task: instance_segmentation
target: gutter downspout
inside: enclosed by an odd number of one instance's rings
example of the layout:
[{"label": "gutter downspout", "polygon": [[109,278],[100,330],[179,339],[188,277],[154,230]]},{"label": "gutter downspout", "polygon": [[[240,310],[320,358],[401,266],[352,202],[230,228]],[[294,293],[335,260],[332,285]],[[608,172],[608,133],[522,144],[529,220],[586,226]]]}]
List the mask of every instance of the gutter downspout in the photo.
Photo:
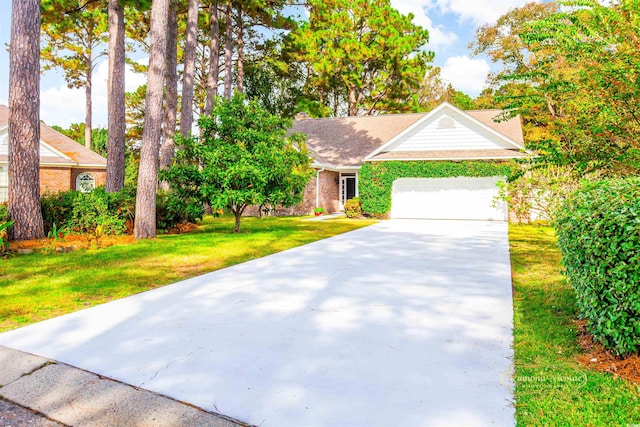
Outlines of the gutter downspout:
[{"label": "gutter downspout", "polygon": [[326,170],[325,169],[324,165],[322,168],[317,171],[316,176],[316,208],[319,208],[319,197],[320,193],[319,189],[320,179],[320,173]]}]

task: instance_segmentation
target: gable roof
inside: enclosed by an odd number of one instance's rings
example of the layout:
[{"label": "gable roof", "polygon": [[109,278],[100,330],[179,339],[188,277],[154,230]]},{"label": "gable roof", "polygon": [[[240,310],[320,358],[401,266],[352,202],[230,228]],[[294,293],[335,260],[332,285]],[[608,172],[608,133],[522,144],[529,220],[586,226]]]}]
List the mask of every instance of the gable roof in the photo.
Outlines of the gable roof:
[{"label": "gable roof", "polygon": [[395,115],[361,116],[334,118],[304,119],[296,119],[292,131],[307,134],[307,146],[314,156],[317,163],[327,166],[359,166],[367,155],[422,118],[425,114],[399,114]]},{"label": "gable roof", "polygon": [[[367,160],[387,160],[376,156],[381,153],[396,152],[409,152],[416,153],[408,159],[423,158],[430,159],[433,155],[447,151],[464,152],[460,155],[454,155],[452,159],[467,158],[492,158],[489,152],[499,150],[499,158],[509,157],[508,152],[513,157],[521,157],[525,155],[519,152],[525,149],[523,145],[503,133],[505,130],[513,131],[515,125],[495,127],[493,118],[499,115],[502,111],[482,112],[474,111],[480,120],[450,104],[445,102],[425,115],[411,127],[402,132],[375,150],[366,157]],[[520,134],[512,133],[515,138],[521,137],[521,130],[520,121],[518,116],[517,126],[520,130]],[[443,159],[447,156],[436,156],[435,159]],[[482,156],[479,151],[485,152]]]},{"label": "gable roof", "polygon": [[[40,127],[40,137],[41,141],[40,146],[40,161],[41,165],[81,167],[106,168],[106,159],[68,137],[58,132],[41,122]],[[9,110],[6,105],[0,105],[0,132],[8,126],[8,120]],[[7,155],[0,152],[0,162],[7,162]]]},{"label": "gable roof", "polygon": [[[458,160],[477,159],[496,159],[520,157],[525,155],[519,151],[524,150],[522,128],[519,116],[503,122],[495,122],[494,119],[501,114],[503,110],[473,110],[464,112],[445,102],[429,113],[350,117],[338,118],[298,119],[294,122],[293,131],[301,132],[307,135],[307,145],[314,156],[317,164],[326,167],[358,167],[366,160],[390,160],[394,159],[415,160],[431,160],[454,159]],[[503,141],[501,147],[485,147],[481,149],[459,150],[400,151],[388,152],[384,150],[405,135],[416,130],[418,126],[441,112],[445,112],[484,132],[492,138]]]}]

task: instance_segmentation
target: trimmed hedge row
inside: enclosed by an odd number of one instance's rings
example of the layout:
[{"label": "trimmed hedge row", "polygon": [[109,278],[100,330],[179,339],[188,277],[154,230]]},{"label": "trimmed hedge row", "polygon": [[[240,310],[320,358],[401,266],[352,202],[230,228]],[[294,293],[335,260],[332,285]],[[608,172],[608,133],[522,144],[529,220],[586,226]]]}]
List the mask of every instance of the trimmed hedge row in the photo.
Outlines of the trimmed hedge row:
[{"label": "trimmed hedge row", "polygon": [[556,227],[565,270],[576,294],[578,308],[582,317],[587,320],[588,329],[598,341],[618,355],[634,354],[640,352],[640,178],[630,178],[586,183],[563,203],[557,215]]},{"label": "trimmed hedge row", "polygon": [[461,162],[439,161],[415,161],[411,162],[397,161],[365,163],[360,170],[359,177],[359,193],[363,212],[372,216],[386,216],[391,209],[392,187],[394,181],[399,178],[432,178],[455,177],[483,177],[498,176],[511,177],[518,169],[518,165],[513,162],[506,162],[466,161]]}]

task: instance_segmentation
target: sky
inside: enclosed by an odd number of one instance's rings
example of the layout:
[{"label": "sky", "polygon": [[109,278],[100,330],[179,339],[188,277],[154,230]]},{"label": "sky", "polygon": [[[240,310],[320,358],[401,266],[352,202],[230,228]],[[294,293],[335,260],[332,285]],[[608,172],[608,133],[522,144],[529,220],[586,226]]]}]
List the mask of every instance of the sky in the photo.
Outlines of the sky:
[{"label": "sky", "polygon": [[[433,65],[441,67],[443,77],[457,89],[474,97],[478,95],[485,85],[487,74],[496,67],[485,57],[472,57],[468,45],[474,38],[475,31],[481,26],[495,22],[497,18],[512,8],[521,6],[532,0],[391,0],[392,5],[403,14],[413,13],[415,23],[429,29],[430,41],[426,48],[435,52]],[[66,128],[72,123],[84,123],[85,107],[84,90],[68,88],[60,71],[51,70],[45,72],[41,78],[41,119],[50,125],[58,125]],[[10,39],[11,0],[0,0],[0,104],[8,104],[9,59],[6,47]],[[94,73],[93,99],[93,127],[107,127],[107,63],[106,59],[99,63]],[[145,76],[128,71],[126,77],[126,91],[133,91],[144,82]]]}]

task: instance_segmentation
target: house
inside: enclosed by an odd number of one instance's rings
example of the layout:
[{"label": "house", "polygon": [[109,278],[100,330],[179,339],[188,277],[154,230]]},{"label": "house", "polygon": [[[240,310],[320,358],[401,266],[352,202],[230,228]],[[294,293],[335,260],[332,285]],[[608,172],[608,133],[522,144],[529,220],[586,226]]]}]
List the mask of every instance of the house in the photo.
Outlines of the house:
[{"label": "house", "polygon": [[[97,186],[104,185],[106,181],[106,159],[66,136],[41,123],[40,130],[40,194],[71,190],[88,191]],[[7,106],[0,104],[0,203],[6,202],[8,194],[8,118],[9,110]]]},{"label": "house", "polygon": [[[391,208],[385,212],[379,211],[374,213],[399,218],[507,219],[506,206],[496,206],[495,197],[498,193],[498,182],[505,179],[503,169],[496,167],[526,156],[520,116],[504,121],[494,121],[503,112],[499,110],[463,111],[445,102],[428,113],[316,119],[296,118],[292,130],[306,134],[308,147],[314,157],[313,166],[317,174],[307,186],[303,203],[296,208],[297,213],[309,213],[316,207],[322,207],[328,212],[342,211],[346,201],[359,195],[364,188],[369,190],[361,202],[365,207],[370,200],[364,198],[378,197],[383,205]],[[377,180],[374,190],[362,172],[387,173],[387,169],[394,169],[395,176]],[[439,168],[448,171],[441,176],[433,172]],[[379,191],[379,195],[372,195],[371,191]],[[437,166],[447,163],[447,167]]]}]

